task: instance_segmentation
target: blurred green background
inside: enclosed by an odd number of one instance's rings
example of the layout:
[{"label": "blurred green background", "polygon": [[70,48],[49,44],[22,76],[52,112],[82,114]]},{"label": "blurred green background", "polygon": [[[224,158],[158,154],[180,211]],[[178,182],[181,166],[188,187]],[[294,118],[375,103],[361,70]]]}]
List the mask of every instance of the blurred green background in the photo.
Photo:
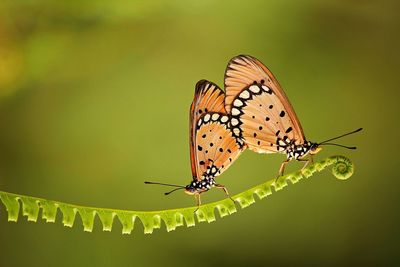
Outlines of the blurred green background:
[{"label": "blurred green background", "polygon": [[[138,223],[132,235],[121,236],[121,226],[115,222],[112,233],[102,232],[98,220],[93,233],[84,233],[78,219],[74,229],[64,228],[61,224],[29,223],[23,218],[17,223],[8,223],[4,207],[0,204],[0,266],[293,266],[354,266],[393,265],[397,262],[400,237],[398,152],[399,144],[399,36],[398,1],[256,1],[16,1],[2,0],[0,7],[0,190],[41,197],[77,204],[135,210],[154,210],[194,205],[194,199],[180,192],[167,197],[163,195],[164,188],[145,186],[142,181],[150,179],[186,185],[191,179],[188,143],[188,112],[196,81],[207,78],[222,86],[225,67],[231,57],[244,53],[257,57],[273,71],[288,95],[301,121],[308,139],[318,141],[364,126],[365,132],[344,139],[341,143],[358,146],[359,150],[351,151],[330,147],[325,149],[317,156],[317,160],[335,154],[348,155],[356,165],[355,176],[344,182],[337,180],[327,171],[276,194],[238,213],[211,224],[202,223],[193,228],[180,228],[168,234],[163,228],[152,235],[144,235]],[[247,151],[219,180],[234,194],[276,176],[283,155],[260,155]],[[202,196],[204,203],[220,199],[224,196],[218,189]],[[291,163],[288,171],[298,169],[302,164]]]}]

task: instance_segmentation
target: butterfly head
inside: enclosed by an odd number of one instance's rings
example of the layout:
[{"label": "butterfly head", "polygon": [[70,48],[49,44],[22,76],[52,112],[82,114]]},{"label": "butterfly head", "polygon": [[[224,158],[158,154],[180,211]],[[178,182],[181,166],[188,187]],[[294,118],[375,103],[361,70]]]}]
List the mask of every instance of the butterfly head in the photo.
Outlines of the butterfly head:
[{"label": "butterfly head", "polygon": [[193,195],[197,193],[197,191],[195,187],[193,186],[191,185],[193,184],[190,184],[186,186],[184,192],[189,195]]},{"label": "butterfly head", "polygon": [[315,155],[316,154],[322,150],[322,146],[321,148],[320,144],[316,143],[313,143],[309,142],[310,146],[309,147],[309,152],[311,155]]}]

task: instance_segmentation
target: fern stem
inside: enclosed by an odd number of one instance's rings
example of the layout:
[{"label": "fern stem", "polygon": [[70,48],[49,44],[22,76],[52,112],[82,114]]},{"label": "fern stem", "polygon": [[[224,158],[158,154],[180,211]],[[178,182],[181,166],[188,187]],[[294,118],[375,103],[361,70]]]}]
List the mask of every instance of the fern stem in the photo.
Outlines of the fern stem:
[{"label": "fern stem", "polygon": [[286,187],[289,181],[293,184],[297,183],[301,179],[310,177],[316,172],[322,171],[327,167],[333,165],[332,172],[335,177],[342,180],[348,179],[353,173],[354,167],[351,161],[343,156],[333,156],[310,165],[303,170],[291,173],[281,177],[277,180],[274,178],[264,183],[249,189],[232,197],[238,205],[232,202],[229,198],[200,206],[195,214],[196,207],[192,207],[157,211],[133,211],[80,206],[61,202],[0,191],[0,198],[6,209],[8,214],[8,221],[17,222],[22,205],[22,215],[27,217],[28,221],[36,222],[41,209],[41,217],[47,222],[55,222],[58,210],[62,212],[64,226],[73,227],[77,213],[81,217],[83,224],[84,231],[91,232],[93,228],[94,222],[96,215],[100,220],[103,227],[103,231],[111,231],[115,217],[122,224],[122,234],[130,234],[134,228],[135,222],[138,218],[144,227],[144,233],[149,234],[160,227],[163,221],[167,231],[171,231],[185,224],[189,227],[195,225],[195,216],[198,222],[212,222],[216,220],[215,211],[217,209],[221,218],[234,213],[238,210],[238,206],[243,209],[254,203],[255,201],[254,195],[261,199]]}]

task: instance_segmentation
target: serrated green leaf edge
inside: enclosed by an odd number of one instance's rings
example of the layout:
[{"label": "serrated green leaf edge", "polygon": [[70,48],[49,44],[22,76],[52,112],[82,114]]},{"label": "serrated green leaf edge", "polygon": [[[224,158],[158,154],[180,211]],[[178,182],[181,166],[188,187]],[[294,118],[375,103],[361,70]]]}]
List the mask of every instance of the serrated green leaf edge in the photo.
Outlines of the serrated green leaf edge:
[{"label": "serrated green leaf edge", "polygon": [[149,234],[153,233],[154,229],[160,229],[163,221],[168,232],[176,229],[177,227],[185,225],[188,227],[196,225],[196,216],[198,222],[211,222],[216,221],[215,210],[217,210],[221,218],[234,213],[240,208],[245,208],[256,202],[256,197],[262,199],[282,189],[287,186],[289,181],[293,184],[304,178],[309,178],[315,173],[323,170],[329,166],[333,165],[332,172],[335,177],[342,180],[348,179],[354,173],[354,167],[351,161],[347,158],[343,156],[332,156],[310,165],[302,170],[288,174],[277,179],[273,179],[231,197],[235,203],[229,198],[200,206],[195,214],[196,207],[191,207],[157,211],[135,211],[100,208],[82,206],[64,203],[56,201],[16,194],[0,191],[0,198],[6,209],[8,214],[8,221],[17,222],[22,204],[22,215],[27,217],[28,221],[36,222],[40,213],[42,218],[47,222],[56,222],[57,211],[61,211],[63,217],[62,222],[66,227],[73,227],[78,213],[81,219],[84,231],[92,232],[96,216],[101,222],[103,227],[103,231],[111,231],[115,218],[122,224],[122,234],[130,234],[134,228],[136,219],[141,222],[144,228],[144,233]]}]

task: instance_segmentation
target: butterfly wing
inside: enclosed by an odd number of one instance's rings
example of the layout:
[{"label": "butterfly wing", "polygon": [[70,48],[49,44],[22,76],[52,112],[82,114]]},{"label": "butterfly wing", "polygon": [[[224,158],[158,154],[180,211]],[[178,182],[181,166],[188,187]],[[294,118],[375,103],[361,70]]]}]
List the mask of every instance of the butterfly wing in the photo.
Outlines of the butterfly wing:
[{"label": "butterfly wing", "polygon": [[225,104],[226,110],[232,114],[232,124],[235,135],[243,139],[250,149],[260,153],[270,153],[281,151],[287,142],[292,141],[296,143],[304,143],[305,139],[301,125],[289,101],[281,87],[271,71],[258,60],[250,56],[240,55],[230,60],[225,73],[225,87],[226,91]]},{"label": "butterfly wing", "polygon": [[240,144],[236,138],[232,134],[229,128],[229,118],[225,111],[224,104],[224,93],[216,84],[203,80],[197,83],[196,87],[195,96],[191,106],[190,125],[190,142],[191,162],[193,179],[200,181],[204,176],[213,177],[217,176],[225,170],[235,161],[242,151]]}]

